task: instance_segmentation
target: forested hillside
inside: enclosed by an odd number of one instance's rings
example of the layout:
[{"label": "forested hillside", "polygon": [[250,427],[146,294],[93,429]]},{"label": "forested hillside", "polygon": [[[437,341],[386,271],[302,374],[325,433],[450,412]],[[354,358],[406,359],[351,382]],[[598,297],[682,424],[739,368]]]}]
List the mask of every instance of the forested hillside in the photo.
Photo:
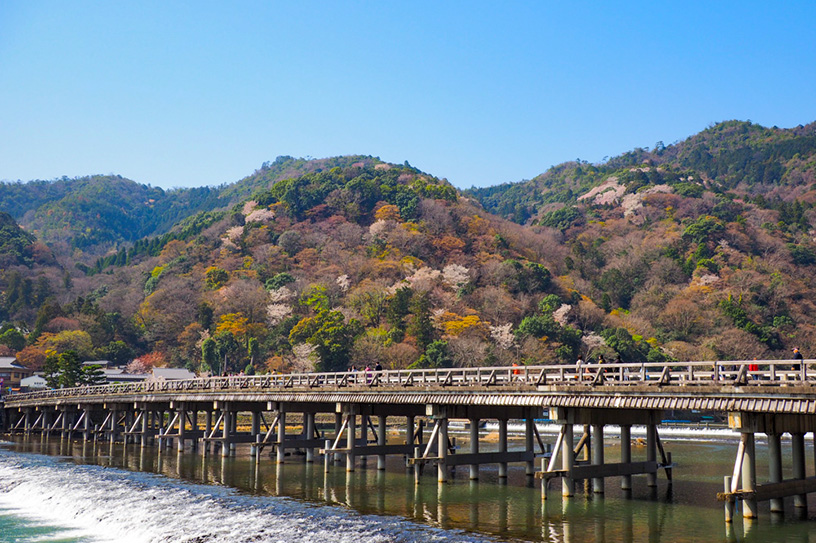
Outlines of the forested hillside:
[{"label": "forested hillside", "polygon": [[314,160],[297,159],[290,157],[279,157],[274,162],[266,163],[251,175],[233,184],[210,187],[190,188],[167,190],[137,183],[119,176],[93,176],[70,179],[66,177],[50,181],[0,183],[0,209],[10,214],[26,229],[51,246],[60,256],[69,255],[71,259],[86,263],[116,248],[126,249],[138,240],[165,235],[176,224],[198,214],[225,209],[249,197],[253,192],[267,188],[282,179],[355,163],[366,164],[380,162],[372,157],[351,156]]},{"label": "forested hillside", "polygon": [[[153,365],[185,366],[201,371],[335,370],[378,362],[393,368],[572,362],[579,356],[634,361],[788,358],[794,345],[816,357],[816,318],[814,176],[816,172],[814,125],[786,131],[731,121],[717,125],[679,144],[636,150],[599,165],[575,162],[557,166],[533,181],[460,193],[446,182],[409,166],[387,164],[370,157],[347,157],[313,162],[283,157],[236,184],[217,189],[220,205],[190,212],[172,228],[129,243],[120,242],[98,260],[84,264],[51,255],[47,246],[6,218],[2,223],[4,268],[0,278],[0,348],[32,367],[42,367],[48,358],[71,349],[84,359],[103,358],[144,368]],[[35,209],[48,209],[53,201],[45,199]],[[525,225],[491,214],[490,209]]]}]

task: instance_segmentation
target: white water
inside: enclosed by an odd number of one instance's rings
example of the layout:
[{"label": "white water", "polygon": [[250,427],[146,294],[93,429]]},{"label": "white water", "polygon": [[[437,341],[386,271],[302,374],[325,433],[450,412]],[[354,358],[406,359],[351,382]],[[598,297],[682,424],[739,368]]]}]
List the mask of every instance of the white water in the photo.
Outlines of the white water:
[{"label": "white water", "polygon": [[[379,543],[494,541],[486,537],[435,528],[394,517],[363,515],[344,508],[310,504],[286,498],[247,496],[225,487],[192,484],[147,473],[133,472],[91,465],[79,465],[52,457],[16,454],[0,448],[0,514],[7,513],[44,525],[64,527],[59,536],[89,542],[148,543],[195,543],[288,542]],[[13,534],[0,534],[0,541],[18,541]]]}]

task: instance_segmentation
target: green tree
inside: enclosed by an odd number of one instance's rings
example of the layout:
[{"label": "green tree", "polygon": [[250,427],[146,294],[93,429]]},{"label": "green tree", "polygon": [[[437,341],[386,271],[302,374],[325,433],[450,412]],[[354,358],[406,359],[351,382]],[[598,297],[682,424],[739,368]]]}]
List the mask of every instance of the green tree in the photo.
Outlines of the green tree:
[{"label": "green tree", "polygon": [[268,290],[276,290],[288,284],[295,282],[295,278],[290,274],[286,272],[280,272],[265,282],[265,288]]},{"label": "green tree", "polygon": [[60,387],[59,374],[59,364],[58,355],[53,353],[46,357],[43,368],[46,385],[52,389]]},{"label": "green tree", "polygon": [[26,347],[26,339],[24,335],[15,328],[12,328],[0,334],[0,343],[7,346],[14,351],[19,351]]},{"label": "green tree", "polygon": [[97,355],[102,359],[107,360],[118,366],[126,364],[135,357],[135,351],[128,344],[120,340],[109,342],[106,346],[105,346],[97,350]]},{"label": "green tree", "polygon": [[65,388],[74,387],[81,383],[82,373],[82,366],[79,357],[75,351],[69,350],[58,355],[57,359],[58,377],[58,384],[60,388]]},{"label": "green tree", "polygon": [[206,338],[202,344],[202,355],[203,371],[211,371],[215,375],[220,375],[220,360],[218,352],[218,346],[216,342],[213,338]]},{"label": "green tree", "polygon": [[389,336],[396,344],[403,341],[406,329],[405,317],[410,313],[410,302],[414,292],[408,287],[402,287],[388,300],[385,312],[385,318],[390,327]]},{"label": "green tree", "polygon": [[96,385],[103,384],[107,381],[100,365],[96,364],[91,364],[82,366],[80,372],[77,382],[80,385],[87,385],[91,386]]},{"label": "green tree", "polygon": [[407,330],[416,340],[417,347],[424,352],[427,347],[435,338],[435,331],[432,320],[431,307],[431,303],[427,293],[422,293],[413,296],[411,303],[411,310],[413,314],[412,320]]},{"label": "green tree", "polygon": [[447,341],[437,340],[429,344],[424,353],[417,361],[409,366],[409,369],[434,368],[445,368],[453,366],[453,360],[449,353]]},{"label": "green tree", "polygon": [[362,326],[356,319],[352,319],[346,324],[344,314],[338,311],[321,310],[316,316],[304,318],[291,329],[289,336],[289,340],[292,345],[299,343],[308,343],[315,346],[319,360],[318,367],[320,371],[345,371],[349,366],[351,350],[355,339],[363,330]]}]

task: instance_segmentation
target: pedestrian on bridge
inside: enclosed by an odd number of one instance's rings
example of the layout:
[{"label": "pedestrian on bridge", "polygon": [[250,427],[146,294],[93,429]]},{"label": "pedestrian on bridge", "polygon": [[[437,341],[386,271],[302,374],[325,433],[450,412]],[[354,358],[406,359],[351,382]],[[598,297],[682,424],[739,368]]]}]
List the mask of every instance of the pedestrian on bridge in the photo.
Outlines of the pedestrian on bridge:
[{"label": "pedestrian on bridge", "polygon": [[795,371],[801,371],[802,366],[801,361],[803,360],[803,356],[798,348],[793,348],[793,359],[798,362],[792,365],[791,369]]}]

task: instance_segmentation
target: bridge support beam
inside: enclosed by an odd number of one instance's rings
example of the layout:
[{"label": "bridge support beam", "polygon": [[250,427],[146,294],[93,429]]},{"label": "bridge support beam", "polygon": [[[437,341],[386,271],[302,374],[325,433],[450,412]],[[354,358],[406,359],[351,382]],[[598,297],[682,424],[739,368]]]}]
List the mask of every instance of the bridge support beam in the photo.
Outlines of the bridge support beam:
[{"label": "bridge support beam", "polygon": [[[386,444],[387,438],[387,416],[383,415],[378,416],[377,439],[377,445],[383,448]],[[378,470],[386,470],[386,454],[383,453],[378,455],[377,466]]]},{"label": "bridge support beam", "polygon": [[277,464],[282,464],[285,462],[286,420],[286,410],[280,405],[277,415],[278,421],[277,431],[276,460]]},{"label": "bridge support beam", "polygon": [[[804,433],[795,431],[792,435],[792,475],[795,480],[801,480],[805,479],[805,458]],[[805,509],[807,508],[807,497],[806,493],[796,493],[793,498],[794,507]]]},{"label": "bridge support beam", "polygon": [[235,414],[230,403],[226,402],[222,409],[222,419],[223,431],[222,438],[221,457],[229,457],[231,453],[231,441],[233,425],[233,421]]},{"label": "bridge support beam", "polygon": [[[733,412],[728,414],[729,428],[740,432],[741,438],[730,487],[718,495],[718,499],[732,505],[736,501],[742,499],[744,518],[757,518],[757,502],[769,500],[771,513],[782,514],[784,497],[792,497],[794,505],[800,516],[807,506],[807,493],[816,492],[816,477],[806,477],[804,436],[806,432],[816,430],[816,416],[809,414],[779,413],[759,413]],[[755,466],[756,448],[754,436],[758,432],[764,432],[768,437],[769,474],[767,483],[757,483]],[[782,458],[781,435],[786,432],[791,434],[791,451],[792,479],[782,480]],[[726,512],[726,520],[728,523],[728,506]]]},{"label": "bridge support beam", "polygon": [[[631,425],[627,424],[622,424],[620,427],[621,464],[628,464],[632,462],[631,447]],[[621,478],[621,489],[626,492],[632,490],[632,475],[623,475]]]},{"label": "bridge support beam", "polygon": [[356,430],[357,416],[355,412],[351,411],[346,415],[347,425],[347,441],[346,446],[347,450],[346,455],[346,472],[353,472],[355,468],[355,460],[354,449],[356,438]]},{"label": "bridge support beam", "polygon": [[573,471],[575,464],[575,455],[573,447],[574,435],[574,429],[572,423],[567,423],[562,427],[563,441],[561,445],[562,463],[562,470],[566,471],[566,476],[562,477],[562,497],[567,498],[574,496],[575,492],[575,481],[569,475]]},{"label": "bridge support beam", "polygon": [[[498,445],[499,453],[506,454],[508,450],[507,434],[508,422],[506,418],[498,419],[498,427],[499,433],[498,438],[499,442]],[[508,475],[508,464],[505,460],[498,463],[498,477],[501,479],[507,479]]]},{"label": "bridge support beam", "polygon": [[[469,421],[470,429],[470,451],[473,456],[478,455],[479,451],[479,428],[480,418],[471,418]],[[479,463],[474,463],[470,465],[470,475],[469,473],[470,480],[479,480]]]},{"label": "bridge support beam", "polygon": [[742,482],[742,489],[749,494],[743,501],[743,518],[750,519],[756,518],[758,514],[756,496],[750,493],[756,492],[756,462],[755,439],[755,434],[751,432],[745,432],[741,434],[741,441],[743,444],[743,449],[742,472],[741,476]]},{"label": "bridge support beam", "polygon": [[435,422],[438,426],[437,443],[437,455],[439,459],[437,467],[438,482],[443,483],[447,482],[447,468],[448,446],[448,421],[447,414],[437,410],[434,416]]},{"label": "bridge support beam", "polygon": [[[657,427],[655,423],[651,423],[647,425],[646,456],[647,462],[656,462],[657,456],[657,442],[658,436],[657,431]],[[647,473],[647,487],[657,487],[657,473],[656,472]]]},{"label": "bridge support beam", "polygon": [[[777,433],[772,433],[767,435],[768,441],[769,469],[769,483],[778,483],[782,482],[782,463],[781,440],[781,435]],[[781,498],[772,498],[770,501],[770,511],[773,513],[784,513],[784,500]]]},{"label": "bridge support beam", "polygon": [[[304,413],[305,423],[305,440],[311,440],[315,438],[315,412]],[[315,459],[315,447],[307,444],[305,451],[307,463],[313,463]]]},{"label": "bridge support beam", "polygon": [[[592,427],[593,454],[592,461],[592,465],[601,466],[604,464],[604,424],[597,424]],[[604,477],[596,477],[591,480],[594,494],[604,494]]]},{"label": "bridge support beam", "polygon": [[[554,478],[562,478],[562,497],[574,496],[576,480],[584,480],[587,493],[604,494],[606,477],[621,477],[621,487],[627,493],[632,487],[632,475],[647,474],[647,485],[656,485],[657,471],[663,467],[670,482],[671,455],[663,450],[657,431],[657,422],[662,414],[658,411],[646,411],[602,409],[564,408],[550,409],[551,415],[561,426],[561,430],[547,466],[542,472],[536,473],[536,477],[547,481]],[[604,427],[611,424],[621,425],[621,461],[617,463],[606,463],[604,448]],[[647,427],[647,461],[633,462],[631,452],[631,424],[641,424]],[[575,424],[583,424],[584,432],[577,445],[573,444]],[[561,454],[561,469],[556,469],[556,458]],[[582,450],[585,458],[576,463],[576,456]],[[663,461],[657,462],[658,448]],[[546,485],[542,485],[542,490],[546,491]]]},{"label": "bridge support beam", "polygon": [[535,424],[534,419],[529,413],[526,419],[525,417],[525,449],[530,455],[530,459],[525,462],[525,473],[527,477],[533,477],[535,472],[534,454],[535,454],[534,444]]}]

